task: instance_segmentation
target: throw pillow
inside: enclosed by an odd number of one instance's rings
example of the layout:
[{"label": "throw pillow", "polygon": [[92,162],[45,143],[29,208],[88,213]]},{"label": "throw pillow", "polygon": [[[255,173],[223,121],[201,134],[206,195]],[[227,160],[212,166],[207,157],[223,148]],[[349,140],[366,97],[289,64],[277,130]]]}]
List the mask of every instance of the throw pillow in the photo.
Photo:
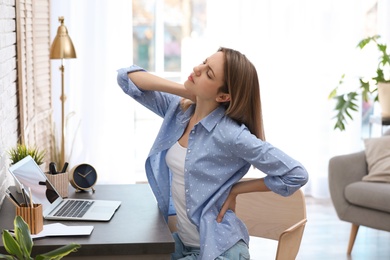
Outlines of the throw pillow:
[{"label": "throw pillow", "polygon": [[364,176],[362,180],[364,181],[383,182],[390,182],[390,136],[381,136],[383,137],[364,139],[366,160],[368,165],[368,175]]}]

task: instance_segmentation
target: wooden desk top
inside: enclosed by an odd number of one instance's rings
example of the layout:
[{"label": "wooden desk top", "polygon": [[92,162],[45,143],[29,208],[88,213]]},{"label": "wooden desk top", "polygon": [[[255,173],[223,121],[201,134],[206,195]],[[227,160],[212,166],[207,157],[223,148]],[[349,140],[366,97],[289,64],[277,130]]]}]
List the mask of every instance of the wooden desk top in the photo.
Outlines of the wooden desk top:
[{"label": "wooden desk top", "polygon": [[[70,187],[69,197],[79,198],[120,200],[122,203],[120,207],[109,222],[66,221],[60,221],[66,225],[94,225],[94,230],[90,236],[54,237],[34,239],[33,256],[53,250],[61,246],[72,242],[80,244],[81,248],[76,252],[72,253],[68,256],[103,256],[144,255],[169,254],[174,251],[174,242],[167,224],[159,210],[154,196],[148,184],[129,184],[125,185],[99,185],[95,186],[95,193],[89,192],[75,193],[74,189]],[[0,229],[13,229],[13,222],[15,215],[15,208],[9,201],[5,199],[0,212]],[[2,241],[0,241],[0,253],[6,253]],[[44,224],[54,223],[57,221],[45,220]]]}]

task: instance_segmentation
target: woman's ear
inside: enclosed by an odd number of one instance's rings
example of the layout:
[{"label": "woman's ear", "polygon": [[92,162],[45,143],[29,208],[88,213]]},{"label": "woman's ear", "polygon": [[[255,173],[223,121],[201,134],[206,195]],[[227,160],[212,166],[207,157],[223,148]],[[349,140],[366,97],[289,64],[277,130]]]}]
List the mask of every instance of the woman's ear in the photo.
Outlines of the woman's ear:
[{"label": "woman's ear", "polygon": [[222,92],[218,94],[216,100],[218,102],[222,103],[230,101],[230,94],[224,93],[222,93]]}]

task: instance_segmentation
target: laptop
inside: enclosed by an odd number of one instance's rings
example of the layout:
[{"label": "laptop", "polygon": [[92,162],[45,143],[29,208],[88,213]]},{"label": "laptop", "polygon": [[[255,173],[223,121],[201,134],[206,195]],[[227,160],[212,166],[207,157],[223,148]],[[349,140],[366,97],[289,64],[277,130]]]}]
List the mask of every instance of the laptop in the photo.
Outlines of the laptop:
[{"label": "laptop", "polygon": [[[22,184],[25,189],[31,188],[32,199],[34,204],[41,204],[43,208],[43,218],[50,220],[64,220],[109,221],[121,204],[121,201],[105,200],[76,199],[70,198],[62,198],[58,192],[50,182],[44,173],[31,156],[28,156],[11,166],[10,166],[9,171],[14,178],[18,185]],[[69,208],[73,206],[73,210]]]}]

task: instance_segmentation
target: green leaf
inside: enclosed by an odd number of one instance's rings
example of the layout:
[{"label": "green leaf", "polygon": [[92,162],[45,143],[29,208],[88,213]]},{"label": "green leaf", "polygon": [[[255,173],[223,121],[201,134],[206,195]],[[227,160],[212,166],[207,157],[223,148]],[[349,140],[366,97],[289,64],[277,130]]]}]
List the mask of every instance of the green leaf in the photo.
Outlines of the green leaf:
[{"label": "green leaf", "polygon": [[17,260],[17,258],[13,257],[14,256],[8,255],[0,254],[0,259],[15,260]]},{"label": "green leaf", "polygon": [[[20,216],[16,216],[14,220],[14,224],[15,236],[13,236],[6,230],[3,231],[2,237],[4,246],[6,250],[10,255],[6,255],[0,254],[0,259],[17,260],[23,259],[25,260],[30,259],[30,260],[34,259],[30,255],[32,250],[33,244],[28,226],[24,220]],[[80,248],[80,245],[72,243],[38,256],[36,258],[37,260],[42,259],[61,259],[64,257]]]},{"label": "green leaf", "polygon": [[338,84],[339,85],[335,87],[330,93],[328,97],[328,99],[333,99],[337,94],[338,88],[341,87],[339,86],[343,84],[345,76],[345,74],[343,74],[340,79]]},{"label": "green leaf", "polygon": [[331,91],[328,97],[328,99],[333,99],[337,94],[337,87]]},{"label": "green leaf", "polygon": [[381,53],[379,65],[385,66],[386,65],[390,65],[390,56],[387,52],[387,45],[385,44],[379,44],[378,42],[377,46],[380,53]]},{"label": "green leaf", "polygon": [[38,165],[42,164],[44,161],[45,151],[41,151],[36,147],[30,148],[23,144],[18,143],[16,147],[9,150],[8,153],[10,157],[11,161],[11,164],[14,164],[29,155],[31,156]]},{"label": "green leaf", "polygon": [[380,37],[379,35],[375,35],[371,37],[368,37],[360,41],[357,46],[358,47],[361,49],[362,49],[368,44],[372,41],[376,42]]},{"label": "green leaf", "polygon": [[80,248],[80,245],[73,243],[72,243],[51,251],[47,253],[36,256],[36,260],[39,260],[60,259],[73,252],[77,251],[78,248]]},{"label": "green leaf", "polygon": [[353,118],[350,112],[354,111],[358,111],[357,99],[356,96],[359,95],[355,92],[350,92],[349,94],[336,96],[334,99],[336,99],[336,104],[335,109],[337,112],[336,116],[333,118],[336,118],[336,122],[334,126],[334,129],[339,129],[340,131],[344,131],[345,129],[345,125],[347,122],[347,117],[352,120],[353,120]]},{"label": "green leaf", "polygon": [[24,255],[30,256],[32,251],[33,243],[28,225],[27,224],[23,219],[22,217],[18,216],[16,216],[14,220],[15,237],[19,244],[21,249],[24,253]]},{"label": "green leaf", "polygon": [[360,87],[362,91],[361,96],[362,94],[362,99],[366,102],[368,102],[370,98],[370,94],[372,93],[370,90],[370,86],[369,82],[365,82],[360,78],[359,80],[361,85],[360,86]]},{"label": "green leaf", "polygon": [[16,256],[17,259],[24,259],[24,256],[22,251],[18,243],[14,237],[6,230],[4,230],[2,236],[3,243],[6,250],[9,254]]}]

